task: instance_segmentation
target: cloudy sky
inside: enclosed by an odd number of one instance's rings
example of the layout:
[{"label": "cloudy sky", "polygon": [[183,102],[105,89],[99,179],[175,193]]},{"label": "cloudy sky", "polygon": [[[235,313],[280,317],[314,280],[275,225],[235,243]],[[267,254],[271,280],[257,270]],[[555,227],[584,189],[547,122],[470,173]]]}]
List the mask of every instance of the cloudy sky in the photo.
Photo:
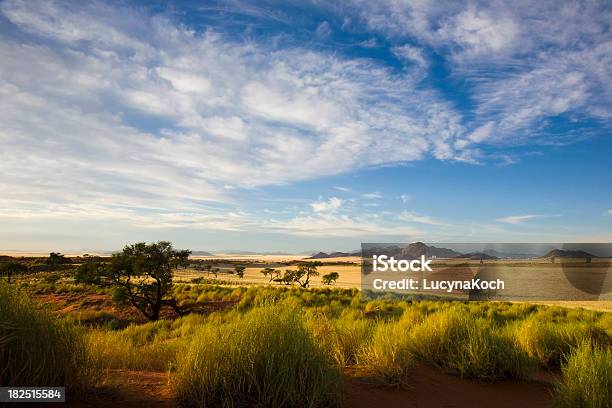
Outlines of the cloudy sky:
[{"label": "cloudy sky", "polygon": [[0,249],[84,251],[116,249],[131,241],[167,239],[182,247],[205,250],[237,249],[263,251],[345,250],[357,248],[360,242],[461,241],[543,242],[612,241],[612,33],[612,3],[604,1],[574,2],[543,1],[483,2],[374,0],[318,1],[224,1],[167,3],[43,1],[0,1]]}]

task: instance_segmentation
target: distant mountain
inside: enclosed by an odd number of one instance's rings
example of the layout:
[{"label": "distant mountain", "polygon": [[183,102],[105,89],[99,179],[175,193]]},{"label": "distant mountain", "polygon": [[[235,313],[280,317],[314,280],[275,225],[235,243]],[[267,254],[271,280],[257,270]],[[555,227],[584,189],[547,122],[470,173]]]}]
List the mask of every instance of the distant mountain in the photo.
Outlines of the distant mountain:
[{"label": "distant mountain", "polygon": [[401,250],[399,258],[404,259],[413,259],[421,257],[423,255],[427,257],[446,258],[451,258],[461,254],[453,250],[445,248],[440,248],[433,246],[429,246],[421,242],[416,242],[408,245]]},{"label": "distant mountain", "polygon": [[456,257],[457,258],[463,259],[478,260],[494,260],[499,259],[498,257],[490,255],[484,252],[474,252],[470,253],[462,254]]},{"label": "distant mountain", "polygon": [[215,256],[215,255],[209,252],[205,251],[201,251],[195,250],[197,251],[192,251],[191,255],[196,256]]},{"label": "distant mountain", "polygon": [[395,245],[384,247],[374,248],[368,248],[363,251],[363,257],[369,257],[373,255],[383,255],[392,256],[397,259],[405,259],[407,260],[420,258],[420,256],[442,258],[454,258],[462,254],[458,252],[447,248],[441,248],[427,245],[422,242],[417,242],[404,246],[399,246]]},{"label": "distant mountain", "polygon": [[593,255],[587,252],[580,250],[571,250],[553,249],[546,254],[539,258],[549,258],[553,257],[562,258],[598,258],[598,256]]},{"label": "distant mountain", "polygon": [[360,252],[346,253],[348,252],[333,252],[331,253],[319,252],[306,259],[321,259],[332,258],[349,257],[360,256]]},{"label": "distant mountain", "polygon": [[496,257],[500,259],[529,259],[538,257],[538,254],[528,253],[510,253],[502,252],[492,249],[486,249],[481,252],[493,257]]},{"label": "distant mountain", "polygon": [[241,250],[221,249],[221,250],[214,251],[218,254],[231,255],[277,255],[281,256],[300,255],[306,255],[312,253],[311,251],[307,252],[294,253],[290,252],[274,251],[263,252],[251,251]]}]

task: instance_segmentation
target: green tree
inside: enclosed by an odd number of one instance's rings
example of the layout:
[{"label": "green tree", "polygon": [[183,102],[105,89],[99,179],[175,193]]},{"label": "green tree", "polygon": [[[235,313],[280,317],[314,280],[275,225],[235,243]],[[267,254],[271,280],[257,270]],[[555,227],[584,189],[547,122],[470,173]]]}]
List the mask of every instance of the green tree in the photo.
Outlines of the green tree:
[{"label": "green tree", "polygon": [[101,284],[101,279],[104,275],[104,263],[100,261],[100,259],[91,258],[88,259],[78,267],[75,273],[74,279],[76,283],[93,284]]},{"label": "green tree", "polygon": [[280,284],[290,285],[294,283],[296,281],[296,277],[297,271],[286,269],[282,277],[278,276],[278,277],[274,279],[274,281]]},{"label": "green tree", "polygon": [[7,262],[0,263],[0,275],[6,275],[9,283],[11,283],[11,277],[14,275],[27,272],[28,269],[26,265],[18,262],[11,261]]},{"label": "green tree", "polygon": [[270,282],[281,277],[280,276],[281,271],[276,269],[267,267],[268,268],[265,268],[260,271],[264,276],[264,277],[268,277],[269,281]]},{"label": "green tree", "polygon": [[191,251],[189,250],[176,250],[175,253],[174,265],[177,269],[180,267],[182,267],[186,269],[189,265],[189,256],[191,255]]},{"label": "green tree", "polygon": [[337,272],[332,272],[328,274],[322,276],[322,283],[327,285],[331,285],[331,284],[336,282],[339,277],[339,273]]},{"label": "green tree", "polygon": [[320,262],[310,262],[306,263],[298,264],[298,269],[295,273],[295,280],[301,287],[306,288],[309,286],[311,277],[319,276],[317,269],[321,264]]},{"label": "green tree", "polygon": [[63,254],[54,252],[51,252],[48,257],[46,261],[47,264],[51,266],[52,269],[56,269],[60,264],[65,264],[70,262]]},{"label": "green tree", "polygon": [[235,274],[241,279],[243,279],[245,271],[246,268],[243,266],[235,266]]},{"label": "green tree", "polygon": [[126,246],[121,253],[113,254],[108,263],[84,266],[79,278],[101,285],[111,286],[115,288],[113,298],[120,298],[140,311],[148,320],[155,321],[159,319],[162,306],[168,306],[174,309],[179,315],[183,315],[183,310],[171,296],[173,272],[191,252],[174,250],[171,243],[166,241],[151,244],[139,243]]}]

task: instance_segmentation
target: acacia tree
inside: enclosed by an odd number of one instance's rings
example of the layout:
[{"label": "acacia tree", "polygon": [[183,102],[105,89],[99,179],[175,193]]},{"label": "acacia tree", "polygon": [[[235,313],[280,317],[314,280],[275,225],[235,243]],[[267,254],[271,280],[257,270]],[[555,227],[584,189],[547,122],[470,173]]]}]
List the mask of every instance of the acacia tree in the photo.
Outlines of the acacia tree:
[{"label": "acacia tree", "polygon": [[309,262],[307,263],[303,263],[298,265],[298,269],[295,273],[295,280],[301,287],[306,288],[309,286],[310,278],[312,277],[319,276],[319,273],[316,268],[322,264],[318,262]]},{"label": "acacia tree", "polygon": [[339,277],[339,273],[337,272],[332,272],[328,274],[322,276],[322,283],[327,285],[331,285],[331,283],[335,283],[336,281]]},{"label": "acacia tree", "polygon": [[0,263],[0,275],[6,275],[10,285],[12,275],[27,272],[28,269],[27,266],[21,263],[12,261],[13,262],[8,262]]},{"label": "acacia tree", "polygon": [[179,315],[183,315],[183,310],[171,296],[173,269],[185,263],[191,251],[180,251],[174,250],[171,243],[166,241],[151,244],[139,243],[126,246],[122,252],[113,255],[107,264],[87,264],[80,268],[75,279],[106,286],[114,286],[117,290],[114,300],[127,302],[140,311],[148,320],[155,321],[159,319],[162,306],[171,306]]},{"label": "acacia tree", "polygon": [[280,276],[281,271],[276,269],[267,267],[260,271],[264,276],[264,277],[268,277],[269,281],[270,282],[281,277]]},{"label": "acacia tree", "polygon": [[243,266],[235,266],[235,274],[241,279],[245,278],[244,277],[245,269],[247,269]]},{"label": "acacia tree", "polygon": [[54,252],[51,252],[48,257],[46,261],[47,264],[51,266],[52,269],[56,269],[60,264],[65,264],[71,262],[63,254]]}]

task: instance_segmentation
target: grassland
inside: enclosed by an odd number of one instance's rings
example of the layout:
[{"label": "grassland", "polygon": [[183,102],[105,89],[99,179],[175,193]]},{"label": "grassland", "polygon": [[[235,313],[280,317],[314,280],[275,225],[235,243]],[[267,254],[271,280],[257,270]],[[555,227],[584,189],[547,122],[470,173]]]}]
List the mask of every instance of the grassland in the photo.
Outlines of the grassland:
[{"label": "grassland", "polygon": [[[159,321],[147,322],[134,310],[114,305],[111,290],[73,282],[73,271],[40,272],[16,278],[10,289],[2,282],[0,302],[0,340],[4,383],[11,383],[35,371],[42,381],[67,384],[75,395],[86,387],[93,394],[124,386],[115,379],[122,374],[147,378],[158,373],[168,379],[167,402],[184,406],[358,406],[351,383],[357,378],[382,389],[412,387],[425,370],[462,381],[466,389],[507,384],[515,391],[544,377],[558,404],[565,406],[608,407],[611,376],[612,314],[604,311],[522,303],[419,300],[413,297],[384,296],[368,299],[356,287],[319,287],[304,289],[296,286],[270,285],[260,272],[264,264],[252,260],[243,279],[220,272],[216,278],[196,269],[181,269],[172,293],[181,305],[188,306],[193,312],[180,318],[167,309]],[[13,359],[27,343],[29,361],[46,358],[50,367],[63,367],[56,378],[48,378],[30,362],[20,371],[23,361]],[[24,343],[26,326],[52,341]],[[325,264],[323,271],[341,271],[353,264]],[[287,268],[295,267],[288,261]]]}]

